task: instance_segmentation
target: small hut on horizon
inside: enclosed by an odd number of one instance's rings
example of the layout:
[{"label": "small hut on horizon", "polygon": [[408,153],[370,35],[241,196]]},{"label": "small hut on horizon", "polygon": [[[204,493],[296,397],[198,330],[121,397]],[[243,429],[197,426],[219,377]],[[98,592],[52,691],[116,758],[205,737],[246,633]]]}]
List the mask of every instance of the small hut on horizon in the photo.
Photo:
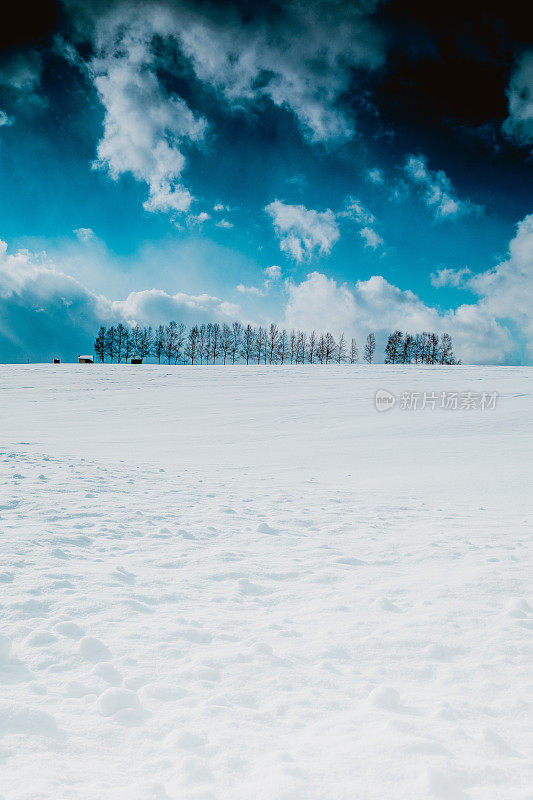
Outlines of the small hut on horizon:
[{"label": "small hut on horizon", "polygon": [[78,358],[78,363],[81,364],[93,364],[94,362],[94,356],[90,355],[79,355]]}]

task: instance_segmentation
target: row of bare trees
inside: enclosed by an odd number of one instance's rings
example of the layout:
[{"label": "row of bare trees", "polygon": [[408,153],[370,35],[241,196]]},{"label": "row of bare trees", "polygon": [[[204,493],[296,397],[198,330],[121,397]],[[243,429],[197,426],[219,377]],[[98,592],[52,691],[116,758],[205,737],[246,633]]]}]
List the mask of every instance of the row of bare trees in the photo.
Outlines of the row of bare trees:
[{"label": "row of bare trees", "polygon": [[[348,341],[342,332],[337,340],[330,332],[322,333],[281,329],[275,324],[256,327],[235,322],[231,325],[215,323],[196,325],[187,330],[185,324],[172,321],[168,325],[155,328],[135,326],[131,328],[122,323],[108,328],[101,326],[95,341],[94,350],[99,361],[126,362],[132,358],[139,359],[155,358],[159,363],[222,364],[246,363],[251,364],[356,363],[360,357],[355,338]],[[385,363],[454,363],[450,337],[444,333],[440,342],[435,334],[421,334],[414,337],[397,331],[388,338]],[[369,333],[364,343],[363,358],[369,365],[374,361],[376,342],[375,334]],[[438,360],[431,360],[433,338],[429,346],[426,336],[437,338]],[[418,341],[420,335],[423,341],[423,349],[409,345],[406,351],[406,339]],[[449,353],[444,360],[439,360],[449,339]]]},{"label": "row of bare trees", "polygon": [[442,334],[440,338],[438,334],[426,331],[415,335],[397,330],[389,336],[385,350],[385,364],[430,364],[453,365],[460,363],[454,358],[452,338],[448,333]]}]

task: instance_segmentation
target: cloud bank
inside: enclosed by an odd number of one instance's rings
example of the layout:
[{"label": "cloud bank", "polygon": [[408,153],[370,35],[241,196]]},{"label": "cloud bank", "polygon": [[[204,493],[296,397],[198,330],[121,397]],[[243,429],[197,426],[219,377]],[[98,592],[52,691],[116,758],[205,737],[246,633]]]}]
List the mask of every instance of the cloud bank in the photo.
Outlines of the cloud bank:
[{"label": "cloud bank", "polygon": [[[280,323],[308,330],[329,328],[335,333],[341,331],[362,341],[371,330],[378,335],[378,348],[382,349],[386,334],[395,328],[414,332],[426,329],[452,333],[455,343],[456,355],[466,363],[494,363],[533,362],[533,214],[518,223],[516,234],[510,243],[508,257],[495,267],[475,275],[464,269],[458,271],[442,270],[437,274],[437,283],[467,289],[478,296],[477,302],[464,303],[455,310],[442,311],[425,303],[412,291],[400,289],[378,275],[351,285],[341,284],[316,270],[300,282],[285,281],[286,305]],[[3,241],[0,246],[0,351],[4,360],[50,360],[54,354],[71,359],[81,350],[91,349],[95,331],[99,325],[120,321],[156,324],[174,319],[190,324],[205,320],[228,321],[250,317],[239,305],[206,293],[195,295],[183,293],[170,294],[157,289],[130,293],[124,300],[112,300],[92,292],[42,258],[24,250],[9,254]],[[280,280],[280,270],[276,266],[265,269],[264,291]],[[250,294],[243,285],[242,297]]]}]

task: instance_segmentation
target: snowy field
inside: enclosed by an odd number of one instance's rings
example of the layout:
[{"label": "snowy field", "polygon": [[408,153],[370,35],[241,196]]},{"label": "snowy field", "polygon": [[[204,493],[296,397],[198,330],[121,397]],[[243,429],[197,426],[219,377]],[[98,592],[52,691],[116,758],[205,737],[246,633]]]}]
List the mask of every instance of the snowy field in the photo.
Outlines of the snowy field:
[{"label": "snowy field", "polygon": [[[531,677],[533,616],[531,550],[533,370],[524,368],[286,367],[40,366],[0,366],[0,607],[0,796],[5,800],[430,800],[529,800],[533,799]],[[379,390],[499,392],[495,410],[374,410],[374,392]]]}]

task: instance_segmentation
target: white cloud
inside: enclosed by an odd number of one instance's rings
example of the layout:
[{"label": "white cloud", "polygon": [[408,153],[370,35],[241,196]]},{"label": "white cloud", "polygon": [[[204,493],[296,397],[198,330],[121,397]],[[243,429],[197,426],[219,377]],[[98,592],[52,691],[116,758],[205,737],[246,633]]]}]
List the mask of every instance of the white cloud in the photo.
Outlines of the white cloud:
[{"label": "white cloud", "polygon": [[[341,330],[362,342],[370,330],[378,335],[378,348],[382,351],[387,333],[394,328],[415,332],[426,330],[451,333],[454,339],[456,355],[467,363],[511,363],[517,359],[533,363],[533,214],[518,223],[516,234],[510,243],[508,257],[496,266],[476,275],[467,275],[466,270],[441,270],[435,274],[445,286],[458,280],[457,273],[463,273],[462,284],[478,296],[477,302],[463,304],[454,310],[442,311],[427,304],[411,291],[402,290],[378,275],[351,285],[341,284],[319,272],[313,272],[299,283],[288,280],[284,285],[288,296],[284,324],[308,330],[330,328],[335,334]],[[5,360],[47,359],[55,355],[70,357],[92,347],[95,331],[99,325],[121,321],[157,324],[174,318],[189,325],[197,321],[244,319],[239,306],[207,293],[192,295],[180,292],[173,294],[157,289],[130,292],[124,300],[111,300],[90,290],[46,260],[46,256],[32,254],[24,249],[9,255],[5,242],[0,242],[0,352]],[[265,290],[241,284],[243,296],[264,294],[276,271],[266,268]]]},{"label": "white cloud", "polygon": [[377,184],[383,184],[384,180],[382,170],[376,167],[367,170],[366,174],[366,178],[370,183]]},{"label": "white cloud", "polygon": [[248,286],[240,284],[235,287],[239,293],[244,294],[254,295],[258,296],[263,294],[262,290],[257,287],[253,286]]},{"label": "white cloud", "polygon": [[65,358],[73,358],[84,349],[91,352],[98,325],[122,322],[156,325],[174,319],[190,324],[213,320],[223,322],[243,317],[237,305],[208,294],[191,295],[180,292],[172,295],[157,289],[132,292],[123,300],[113,301],[86,288],[79,282],[47,262],[45,256],[38,256],[23,249],[10,255],[5,242],[0,241],[0,351],[4,360],[20,361],[50,359],[56,355]]},{"label": "white cloud", "polygon": [[21,51],[12,53],[5,59],[0,67],[0,85],[7,86],[14,90],[23,94],[27,94],[35,90],[40,81],[42,67],[40,55],[34,51],[22,52]]},{"label": "white cloud", "polygon": [[346,201],[345,211],[340,212],[339,216],[343,216],[351,218],[361,225],[372,225],[375,221],[374,215],[356,198],[352,197],[348,197]]},{"label": "white cloud", "polygon": [[435,218],[439,220],[480,213],[481,207],[476,205],[469,200],[462,200],[457,197],[449,178],[442,170],[436,171],[429,169],[427,158],[422,155],[408,155],[404,167],[404,171],[409,180],[422,191],[425,204],[434,212]]},{"label": "white cloud", "polygon": [[213,206],[213,210],[216,212],[220,212],[229,211],[229,206],[225,205],[221,203],[217,203]]},{"label": "white cloud", "polygon": [[364,247],[374,250],[381,248],[384,244],[384,240],[375,229],[376,218],[373,213],[368,210],[361,201],[353,197],[347,197],[345,205],[345,210],[337,214],[337,217],[342,217],[351,219],[361,226],[358,233],[364,244]]},{"label": "white cloud", "polygon": [[[353,124],[339,100],[353,82],[354,68],[375,69],[383,64],[385,49],[384,38],[370,20],[378,0],[358,0],[346,8],[326,0],[289,0],[278,8],[276,14],[268,14],[260,7],[248,15],[245,24],[237,8],[225,7],[222,13],[215,4],[191,4],[166,2],[154,4],[118,2],[103,4],[112,7],[111,15],[96,16],[99,36],[113,28],[129,40],[142,17],[144,29],[150,29],[168,44],[179,49],[198,79],[213,88],[221,99],[234,110],[245,111],[265,100],[293,113],[305,137],[311,141],[342,141],[353,135]],[[84,32],[93,21],[82,17],[91,11],[70,0],[80,27]]]},{"label": "white cloud", "polygon": [[509,88],[507,92],[509,111],[509,115],[503,126],[504,133],[521,144],[528,145],[533,144],[533,51],[529,51],[524,54],[519,62],[516,70],[512,76]]},{"label": "white cloud", "polygon": [[225,219],[221,219],[216,222],[214,226],[225,229],[229,229],[233,228],[233,223]]},{"label": "white cloud", "polygon": [[376,333],[379,353],[382,353],[388,334],[396,328],[414,333],[424,330],[452,333],[456,354],[465,362],[496,363],[504,359],[512,350],[512,340],[509,331],[478,305],[462,306],[456,310],[441,314],[435,309],[426,305],[412,291],[402,291],[380,276],[374,276],[366,281],[359,281],[354,286],[340,285],[323,274],[315,272],[309,275],[302,283],[289,285],[289,300],[286,310],[285,322],[288,326],[306,329],[331,330],[336,336],[341,331],[362,343],[370,331]]},{"label": "white cloud", "polygon": [[373,229],[365,225],[359,232],[360,237],[363,239],[364,245],[366,248],[370,248],[375,250],[383,246],[384,242],[383,238]]},{"label": "white cloud", "polygon": [[15,119],[0,108],[0,127],[8,127],[14,124]]},{"label": "white cloud", "polygon": [[220,26],[189,13],[180,19],[179,37],[183,50],[190,59],[199,78],[217,89],[233,107],[242,107],[266,97],[278,107],[288,108],[296,117],[306,137],[312,141],[344,140],[353,134],[352,122],[337,105],[337,100],[350,85],[353,67],[377,68],[383,61],[383,42],[366,18],[375,8],[374,0],[364,3],[353,3],[347,11],[343,6],[342,16],[325,0],[317,0],[304,4],[294,0],[279,8],[283,23],[277,25],[279,18],[250,20],[246,26],[229,11],[225,11],[225,24]]},{"label": "white cloud", "polygon": [[147,211],[179,214],[188,211],[193,198],[180,179],[187,163],[182,149],[188,143],[197,143],[203,139],[207,128],[207,121],[194,114],[183,99],[166,91],[158,76],[152,42],[155,33],[170,33],[168,13],[150,14],[137,9],[110,15],[100,19],[96,39],[97,55],[90,64],[90,73],[105,110],[103,137],[98,144],[95,166],[106,169],[114,180],[129,172],[138,180],[146,183],[150,192],[143,206]]},{"label": "white cloud", "polygon": [[271,266],[266,268],[264,272],[267,277],[267,281],[278,281],[281,277],[282,271],[280,266],[276,265]]},{"label": "white cloud", "polygon": [[88,242],[93,240],[96,238],[94,232],[91,228],[85,227],[80,227],[73,231],[79,241],[84,242]]},{"label": "white cloud", "polygon": [[187,223],[191,226],[196,226],[200,227],[203,223],[212,218],[207,212],[203,211],[197,214],[192,214],[188,215],[187,219]]},{"label": "white cloud", "polygon": [[436,288],[441,288],[446,286],[455,287],[465,286],[466,278],[472,274],[469,268],[466,267],[461,269],[457,269],[445,268],[438,270],[430,276],[431,284]]},{"label": "white cloud", "polygon": [[378,335],[380,348],[384,345],[386,335],[394,328],[410,331],[433,330],[453,334],[457,356],[467,363],[504,363],[523,358],[530,364],[533,360],[533,214],[518,223],[516,236],[510,242],[508,258],[495,267],[473,276],[466,270],[440,270],[434,277],[438,285],[463,285],[479,295],[479,302],[461,305],[456,309],[443,312],[426,304],[411,291],[402,291],[378,275],[352,285],[341,285],[319,272],[311,273],[302,283],[288,283],[289,299],[286,310],[286,324],[310,330],[329,328],[335,332],[341,331],[362,341],[371,330]]},{"label": "white cloud", "polygon": [[310,259],[315,253],[328,254],[340,235],[335,215],[330,209],[320,212],[312,209],[308,209],[303,205],[290,205],[276,199],[264,209],[272,219],[276,233],[280,241],[280,249],[299,262]]}]

